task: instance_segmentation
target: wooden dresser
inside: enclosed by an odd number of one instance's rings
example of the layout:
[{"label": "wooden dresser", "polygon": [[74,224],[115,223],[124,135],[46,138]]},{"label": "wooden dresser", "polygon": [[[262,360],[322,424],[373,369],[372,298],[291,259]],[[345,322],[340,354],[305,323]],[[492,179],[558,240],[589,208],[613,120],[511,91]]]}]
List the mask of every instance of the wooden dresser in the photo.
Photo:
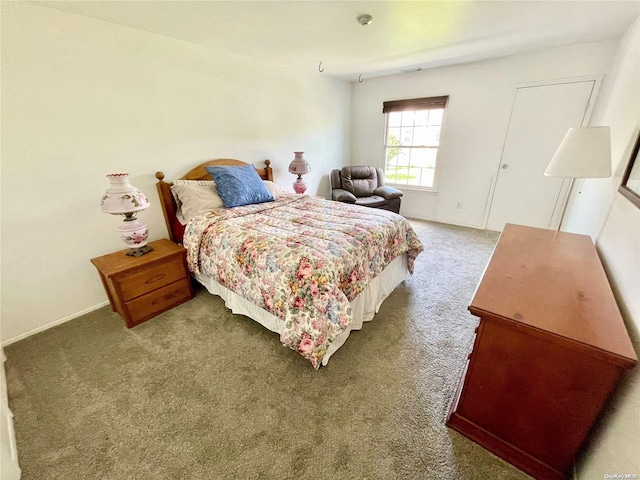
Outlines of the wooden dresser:
[{"label": "wooden dresser", "polygon": [[588,433],[623,374],[637,363],[637,358],[598,255],[590,237],[562,232],[508,224],[503,231],[469,308],[480,320],[474,344],[447,422],[449,426],[535,478],[550,479],[570,478],[574,460]]},{"label": "wooden dresser", "polygon": [[111,308],[122,316],[126,324],[130,328],[186,301],[193,297],[193,290],[190,277],[186,265],[185,248],[168,240],[164,239],[148,243],[154,250],[140,257],[128,256],[125,250],[92,259],[91,261],[97,268],[110,302]]}]

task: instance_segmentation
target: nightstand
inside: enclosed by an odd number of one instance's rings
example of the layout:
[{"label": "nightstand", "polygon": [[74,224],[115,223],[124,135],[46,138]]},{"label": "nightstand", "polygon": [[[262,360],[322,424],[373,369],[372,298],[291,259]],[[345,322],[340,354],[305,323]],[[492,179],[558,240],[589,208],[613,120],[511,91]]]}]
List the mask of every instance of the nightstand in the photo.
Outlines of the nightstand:
[{"label": "nightstand", "polygon": [[194,297],[193,288],[186,265],[185,248],[165,239],[148,243],[155,250],[140,257],[127,256],[125,250],[92,259],[90,260],[98,270],[112,309],[123,317],[128,328],[139,324]]}]

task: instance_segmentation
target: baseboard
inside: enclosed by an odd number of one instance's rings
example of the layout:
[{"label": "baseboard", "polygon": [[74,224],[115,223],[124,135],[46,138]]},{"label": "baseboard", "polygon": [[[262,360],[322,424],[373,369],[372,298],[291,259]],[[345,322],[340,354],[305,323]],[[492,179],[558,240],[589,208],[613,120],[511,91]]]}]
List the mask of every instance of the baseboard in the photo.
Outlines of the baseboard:
[{"label": "baseboard", "polygon": [[4,347],[21,340],[30,336],[46,330],[53,327],[74,319],[108,305],[110,303],[107,301],[101,303],[55,321],[22,334],[3,341],[0,345],[2,347]]}]

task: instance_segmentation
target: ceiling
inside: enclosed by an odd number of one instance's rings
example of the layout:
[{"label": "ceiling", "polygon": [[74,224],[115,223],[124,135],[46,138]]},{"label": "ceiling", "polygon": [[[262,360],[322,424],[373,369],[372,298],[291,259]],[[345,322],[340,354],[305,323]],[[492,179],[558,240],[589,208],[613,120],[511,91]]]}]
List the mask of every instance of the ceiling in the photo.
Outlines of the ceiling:
[{"label": "ceiling", "polygon": [[[451,1],[342,1],[320,0],[290,1],[142,1],[121,0],[117,1],[37,1],[33,3],[107,21],[268,62],[315,71],[322,69],[324,74],[353,81],[379,76],[516,54],[550,47],[593,42],[620,37],[640,13],[640,1],[535,1]],[[373,15],[373,22],[363,27],[356,19],[361,14]]]}]

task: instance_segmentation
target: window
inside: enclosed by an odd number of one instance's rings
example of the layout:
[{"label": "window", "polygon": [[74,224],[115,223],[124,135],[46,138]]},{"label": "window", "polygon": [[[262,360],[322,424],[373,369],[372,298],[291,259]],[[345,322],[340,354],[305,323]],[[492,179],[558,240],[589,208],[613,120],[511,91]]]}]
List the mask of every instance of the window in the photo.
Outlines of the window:
[{"label": "window", "polygon": [[387,183],[400,186],[409,186],[429,190],[435,190],[437,177],[436,173],[438,166],[437,158],[444,112],[449,96],[423,98],[383,102],[383,112],[386,116],[386,126],[384,150],[385,156],[385,175]]}]

